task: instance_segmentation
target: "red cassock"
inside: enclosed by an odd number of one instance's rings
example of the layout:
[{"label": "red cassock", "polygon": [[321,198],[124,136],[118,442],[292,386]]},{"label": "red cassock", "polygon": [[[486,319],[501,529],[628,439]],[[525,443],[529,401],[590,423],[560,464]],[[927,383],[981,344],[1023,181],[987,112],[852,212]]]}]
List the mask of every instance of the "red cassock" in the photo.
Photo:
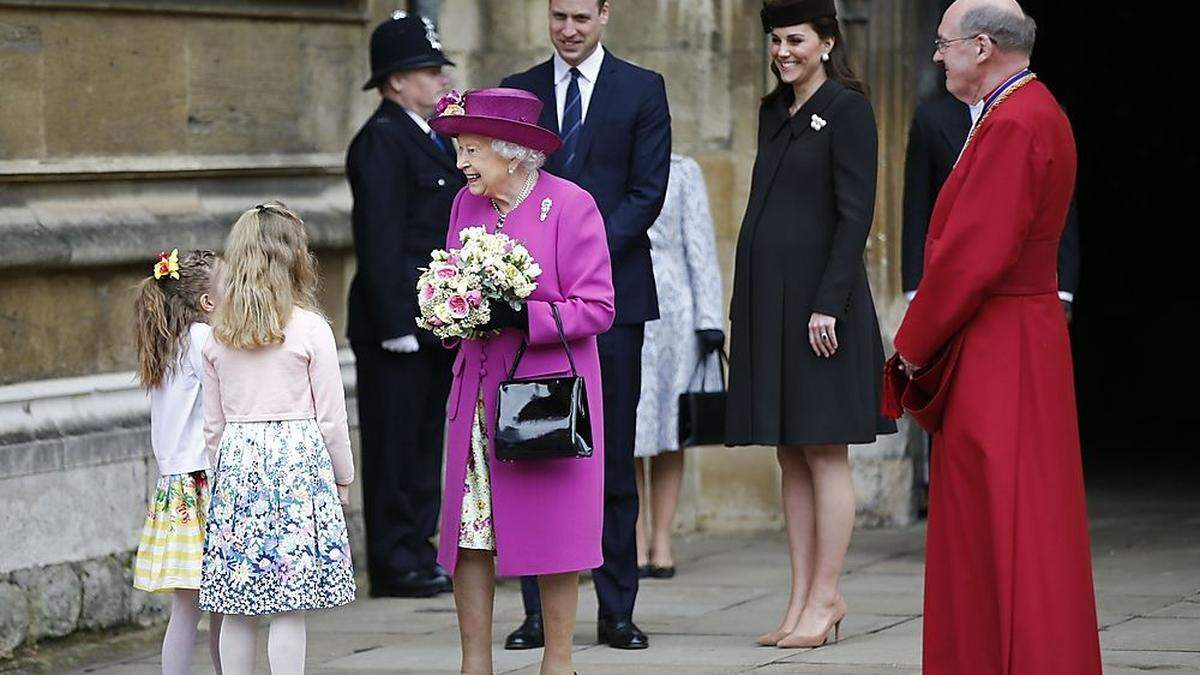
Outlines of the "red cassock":
[{"label": "red cassock", "polygon": [[1070,124],[1048,88],[1035,80],[1011,92],[985,118],[940,192],[929,226],[923,279],[894,341],[898,353],[912,363],[930,364],[940,355],[957,353],[943,374],[945,391],[940,429],[934,429],[927,545],[923,672],[932,675],[1088,675],[1101,673],[1097,625],[1070,349],[1064,312],[1057,297],[1056,254],[1075,182],[1076,152]]}]

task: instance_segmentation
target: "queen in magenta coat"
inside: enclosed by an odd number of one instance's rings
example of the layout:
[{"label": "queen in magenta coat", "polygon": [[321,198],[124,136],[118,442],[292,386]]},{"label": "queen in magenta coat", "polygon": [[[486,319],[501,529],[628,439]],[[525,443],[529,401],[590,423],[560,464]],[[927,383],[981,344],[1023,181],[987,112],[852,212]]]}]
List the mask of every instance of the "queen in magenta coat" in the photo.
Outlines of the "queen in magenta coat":
[{"label": "queen in magenta coat", "polygon": [[[547,154],[560,147],[558,136],[536,125],[542,104],[534,95],[516,89],[484,89],[442,103],[443,112],[430,123],[437,132],[458,136],[458,164],[469,180],[453,203],[446,246],[457,247],[462,228],[482,225],[490,232],[501,231],[522,242],[542,269],[534,292],[519,312],[494,303],[491,328],[503,329],[493,338],[462,340],[452,368],[453,378],[447,405],[446,471],[438,562],[454,576],[465,660],[490,673],[492,576],[538,576],[542,586],[546,650],[544,658],[562,667],[569,664],[577,594],[577,572],[601,565],[604,447],[601,380],[596,336],[608,330],[614,319],[613,291],[605,225],[593,198],[582,187],[537,169]],[[557,306],[577,370],[586,386],[594,449],[591,457],[497,462],[493,445],[499,384],[507,378],[520,345],[529,343],[515,374],[516,378],[569,374],[572,370],[550,309]]]}]

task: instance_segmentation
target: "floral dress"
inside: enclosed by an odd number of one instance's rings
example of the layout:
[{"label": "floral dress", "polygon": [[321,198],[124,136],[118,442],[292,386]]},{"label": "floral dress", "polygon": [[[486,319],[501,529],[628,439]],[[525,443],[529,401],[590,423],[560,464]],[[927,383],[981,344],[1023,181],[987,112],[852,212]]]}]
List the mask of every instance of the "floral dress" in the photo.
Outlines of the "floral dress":
[{"label": "floral dress", "polygon": [[188,473],[163,475],[158,478],[155,496],[149,507],[137,553],[134,572],[134,588],[146,591],[168,591],[176,589],[196,589],[200,588],[205,525],[210,496],[209,485],[205,470]]},{"label": "floral dress", "polygon": [[200,593],[200,609],[227,614],[256,615],[334,607],[352,602],[356,591],[343,511],[336,490],[332,464],[315,419],[230,423],[225,427],[219,449],[219,460],[213,483]]},{"label": "floral dress", "polygon": [[460,548],[495,551],[495,540],[492,522],[491,493],[488,457],[488,442],[486,432],[486,416],[482,391],[477,400],[471,435],[471,449],[466,473],[459,531],[458,544]]}]

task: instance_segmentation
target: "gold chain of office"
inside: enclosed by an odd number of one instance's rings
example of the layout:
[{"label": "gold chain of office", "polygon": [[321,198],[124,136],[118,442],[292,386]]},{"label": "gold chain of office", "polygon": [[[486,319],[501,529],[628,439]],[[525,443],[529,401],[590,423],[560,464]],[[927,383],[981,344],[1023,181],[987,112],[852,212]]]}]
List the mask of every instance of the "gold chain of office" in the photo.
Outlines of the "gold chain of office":
[{"label": "gold chain of office", "polygon": [[972,127],[964,145],[964,149],[967,147],[980,127],[990,114],[995,109],[1008,97],[1023,86],[1036,79],[1036,74],[1031,73],[1021,78],[1001,94],[984,112],[976,124]]}]

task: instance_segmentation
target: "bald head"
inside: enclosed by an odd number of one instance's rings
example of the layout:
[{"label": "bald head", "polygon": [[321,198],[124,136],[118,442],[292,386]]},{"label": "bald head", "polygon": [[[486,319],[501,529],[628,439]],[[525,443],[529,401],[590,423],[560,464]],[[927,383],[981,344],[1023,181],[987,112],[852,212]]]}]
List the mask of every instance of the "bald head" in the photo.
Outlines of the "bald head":
[{"label": "bald head", "polygon": [[947,10],[944,16],[944,24],[956,26],[963,35],[973,35],[982,34],[988,36],[1000,51],[1020,54],[1027,57],[1032,53],[1036,35],[1036,22],[1026,14],[1016,0],[956,0]]}]

